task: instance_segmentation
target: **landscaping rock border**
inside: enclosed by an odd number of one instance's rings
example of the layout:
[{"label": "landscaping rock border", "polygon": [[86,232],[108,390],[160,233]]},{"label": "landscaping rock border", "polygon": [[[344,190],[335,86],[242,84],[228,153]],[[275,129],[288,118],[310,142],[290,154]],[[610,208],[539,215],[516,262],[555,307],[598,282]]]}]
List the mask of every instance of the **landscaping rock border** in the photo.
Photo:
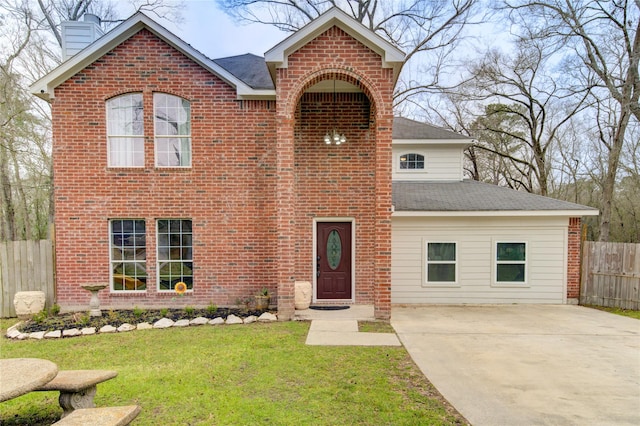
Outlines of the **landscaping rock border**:
[{"label": "landscaping rock border", "polygon": [[175,327],[180,327],[210,325],[214,326],[226,324],[226,325],[247,324],[258,322],[274,322],[278,320],[277,315],[269,312],[264,312],[258,318],[254,315],[249,316],[244,319],[232,314],[228,315],[226,319],[219,317],[210,320],[201,316],[191,320],[182,320],[174,321],[168,318],[163,318],[152,324],[144,322],[135,325],[126,323],[121,325],[117,328],[111,325],[106,325],[97,330],[96,327],[88,327],[80,329],[76,328],[46,332],[42,331],[27,333],[23,333],[17,329],[22,323],[18,323],[7,329],[6,338],[17,340],[24,340],[31,339],[35,340],[65,338],[98,334],[121,333],[137,330],[160,329]]}]

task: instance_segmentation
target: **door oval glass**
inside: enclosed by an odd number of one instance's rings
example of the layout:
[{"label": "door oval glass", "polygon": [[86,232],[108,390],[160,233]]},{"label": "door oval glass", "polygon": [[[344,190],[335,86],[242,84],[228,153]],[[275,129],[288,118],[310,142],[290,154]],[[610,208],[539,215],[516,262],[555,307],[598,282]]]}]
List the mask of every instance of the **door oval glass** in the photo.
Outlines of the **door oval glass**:
[{"label": "door oval glass", "polygon": [[329,234],[326,247],[327,251],[327,259],[329,267],[333,270],[336,270],[339,266],[342,253],[342,242],[339,234],[336,230],[332,230]]}]

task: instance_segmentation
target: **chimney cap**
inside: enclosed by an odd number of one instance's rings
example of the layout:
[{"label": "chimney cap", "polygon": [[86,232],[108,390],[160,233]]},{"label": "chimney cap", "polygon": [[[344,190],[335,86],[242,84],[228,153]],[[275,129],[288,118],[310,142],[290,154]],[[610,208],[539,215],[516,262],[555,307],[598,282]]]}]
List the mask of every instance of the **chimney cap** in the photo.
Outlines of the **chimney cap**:
[{"label": "chimney cap", "polygon": [[93,14],[85,13],[83,17],[83,20],[86,22],[91,22],[96,24],[99,25],[101,24],[101,20],[99,16]]}]

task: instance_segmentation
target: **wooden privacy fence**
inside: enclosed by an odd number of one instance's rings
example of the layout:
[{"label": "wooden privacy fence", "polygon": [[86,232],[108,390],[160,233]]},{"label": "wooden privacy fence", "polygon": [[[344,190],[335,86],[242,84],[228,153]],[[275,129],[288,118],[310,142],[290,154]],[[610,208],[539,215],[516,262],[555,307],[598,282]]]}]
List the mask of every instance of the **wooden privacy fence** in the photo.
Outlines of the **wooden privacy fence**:
[{"label": "wooden privacy fence", "polygon": [[580,296],[580,303],[601,306],[636,310],[640,309],[640,244],[592,242],[587,241],[583,243],[582,264],[582,274]]},{"label": "wooden privacy fence", "polygon": [[15,312],[13,301],[15,293],[22,291],[43,291],[46,296],[46,306],[50,307],[55,302],[53,254],[52,243],[49,239],[37,241],[14,241],[0,242],[0,287],[1,291],[0,318],[15,317]]}]

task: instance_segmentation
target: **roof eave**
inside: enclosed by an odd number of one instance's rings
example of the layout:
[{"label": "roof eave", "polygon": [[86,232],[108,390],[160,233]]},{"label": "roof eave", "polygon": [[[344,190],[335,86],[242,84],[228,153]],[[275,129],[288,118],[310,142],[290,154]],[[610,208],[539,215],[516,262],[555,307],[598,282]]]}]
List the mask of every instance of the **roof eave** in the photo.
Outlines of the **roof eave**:
[{"label": "roof eave", "polygon": [[48,74],[32,84],[29,89],[35,95],[48,101],[55,98],[55,88],[92,63],[143,29],[147,29],[165,42],[178,50],[210,72],[218,76],[227,83],[236,89],[239,98],[252,95],[263,96],[250,87],[185,42],[141,12],[138,12],[80,52],[60,65]]},{"label": "roof eave", "polygon": [[571,217],[598,216],[600,212],[596,209],[587,209],[583,210],[500,210],[466,211],[459,210],[455,211],[394,211],[391,217],[510,217]]},{"label": "roof eave", "polygon": [[449,146],[454,145],[460,145],[464,147],[469,146],[473,144],[474,140],[470,138],[468,139],[399,139],[393,138],[393,144],[400,145],[445,145]]}]

